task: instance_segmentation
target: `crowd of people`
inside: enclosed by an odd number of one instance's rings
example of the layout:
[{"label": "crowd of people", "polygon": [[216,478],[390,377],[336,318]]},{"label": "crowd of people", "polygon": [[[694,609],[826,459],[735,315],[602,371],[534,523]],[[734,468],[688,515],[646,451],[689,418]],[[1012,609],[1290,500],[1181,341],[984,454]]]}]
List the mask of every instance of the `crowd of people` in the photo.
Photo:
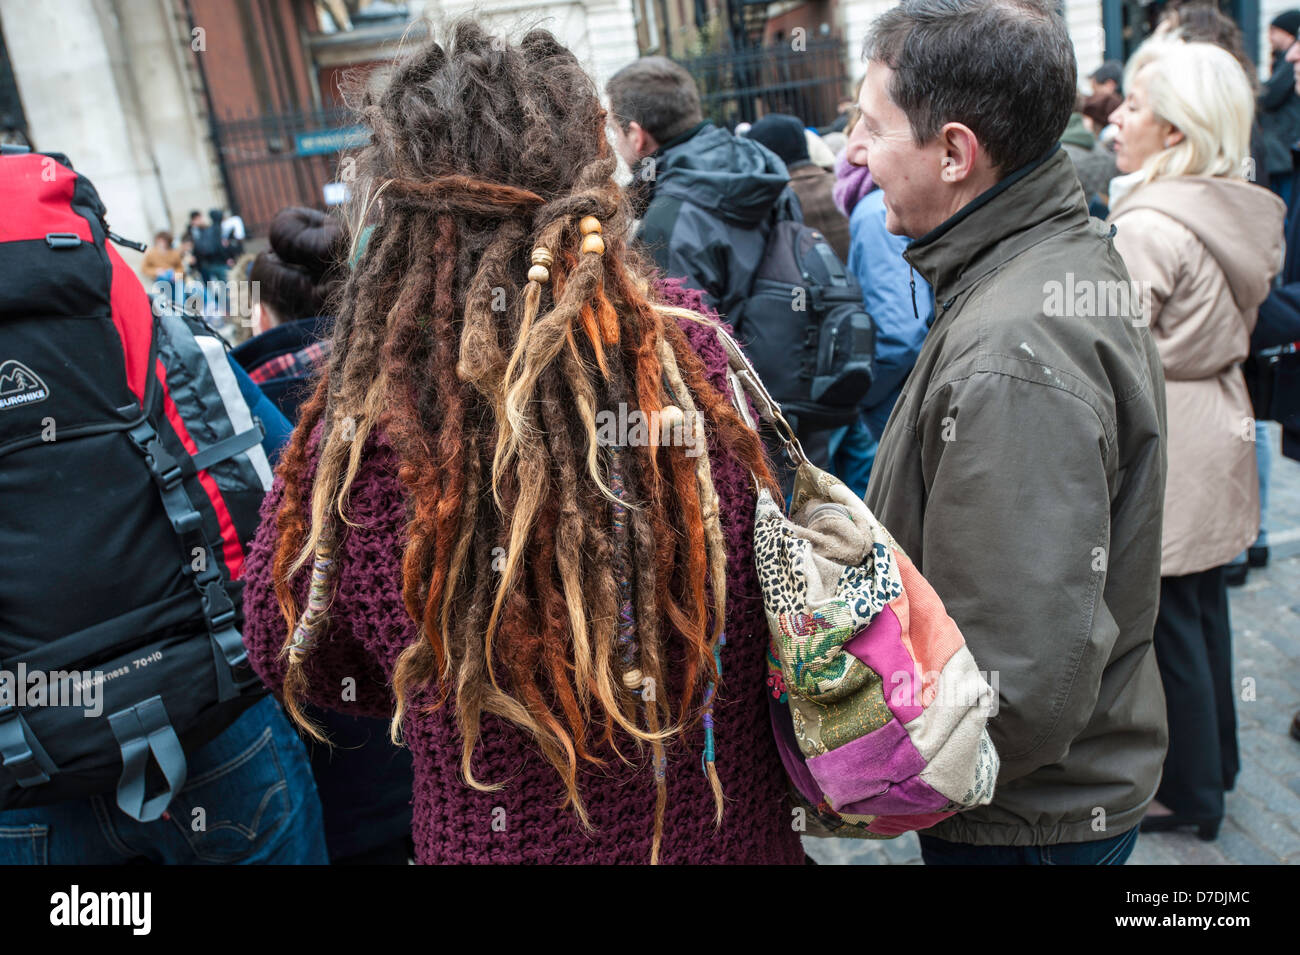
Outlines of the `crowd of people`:
[{"label": "crowd of people", "polygon": [[203,315],[208,322],[221,330],[230,341],[236,342],[249,335],[247,324],[239,321],[241,311],[239,302],[230,302],[221,288],[233,274],[238,279],[240,261],[247,265],[243,246],[247,235],[242,218],[237,215],[224,215],[222,210],[214,208],[206,215],[197,209],[192,211],[178,241],[172,232],[163,230],[156,233],[141,262],[140,272],[152,294],[172,299],[180,307],[189,308]]},{"label": "crowd of people", "polygon": [[[830,127],[774,112],[733,131],[708,119],[692,75],[667,57],[641,57],[597,89],[574,55],[544,30],[509,43],[470,18],[404,56],[381,85],[360,90],[359,120],[369,129],[347,217],[287,207],[270,223],[268,249],[246,257],[238,218],[194,212],[178,243],[160,231],[140,269],[157,297],[198,282],[254,282],[259,293],[228,358],[276,471],[254,532],[226,547],[240,554],[241,638],[263,699],[188,752],[192,778],[225,780],[207,815],[242,833],[241,850],[214,857],[184,818],[129,819],[101,795],[0,812],[0,862],[39,861],[23,833],[40,832],[45,858],[72,861],[807,863],[770,717],[769,633],[753,540],[757,489],[793,491],[781,440],[757,430],[714,326],[725,322],[785,410],[804,453],[863,500],[938,594],[981,670],[997,674],[998,712],[987,726],[1000,763],[992,800],[947,816],[919,835],[926,864],[1123,864],[1143,831],[1191,828],[1214,840],[1239,769],[1228,588],[1267,561],[1268,434],[1257,421],[1283,423],[1283,453],[1300,459],[1295,387],[1285,360],[1300,338],[1300,291],[1291,149],[1300,139],[1300,10],[1273,21],[1271,79],[1260,85],[1235,24],[1211,4],[1176,7],[1125,64],[1105,62],[1080,90],[1074,49],[1060,15],[1042,0],[904,0],[871,24],[861,85]],[[703,449],[600,444],[595,413],[620,408],[700,416]],[[869,344],[820,332],[841,319]]]}]

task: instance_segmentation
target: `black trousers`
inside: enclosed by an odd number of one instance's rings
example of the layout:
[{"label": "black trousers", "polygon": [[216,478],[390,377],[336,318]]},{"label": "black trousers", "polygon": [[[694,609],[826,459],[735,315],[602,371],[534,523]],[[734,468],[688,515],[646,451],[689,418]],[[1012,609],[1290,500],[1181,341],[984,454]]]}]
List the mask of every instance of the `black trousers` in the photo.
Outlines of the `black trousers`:
[{"label": "black trousers", "polygon": [[1224,814],[1224,793],[1232,789],[1240,767],[1237,740],[1228,595],[1222,566],[1196,574],[1161,578],[1160,604],[1154,630],[1154,647],[1166,697],[1169,733],[1169,747],[1157,799],[1177,814],[1200,819],[1220,819]]}]

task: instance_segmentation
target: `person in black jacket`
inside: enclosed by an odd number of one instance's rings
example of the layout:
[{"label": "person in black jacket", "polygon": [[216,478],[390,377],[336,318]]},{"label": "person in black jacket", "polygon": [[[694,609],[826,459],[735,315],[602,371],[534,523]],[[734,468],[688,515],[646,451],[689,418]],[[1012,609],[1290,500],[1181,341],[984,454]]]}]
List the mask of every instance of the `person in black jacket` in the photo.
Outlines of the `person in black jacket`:
[{"label": "person in black jacket", "polygon": [[633,172],[632,200],[641,215],[639,235],[664,277],[683,278],[686,284],[703,292],[707,303],[725,319],[733,318],[749,291],[763,254],[772,220],[802,217],[798,202],[788,185],[790,176],[784,164],[774,153],[754,141],[736,136],[703,119],[698,90],[691,75],[680,65],[664,57],[644,57],[617,72],[607,84],[617,150]]},{"label": "person in black jacket", "polygon": [[1291,164],[1290,150],[1300,136],[1300,98],[1295,85],[1295,67],[1286,53],[1295,45],[1300,28],[1300,10],[1292,9],[1279,14],[1269,25],[1268,36],[1273,55],[1272,73],[1260,91],[1258,101],[1258,119],[1264,138],[1266,164],[1273,190],[1291,206],[1290,172]]},{"label": "person in black jacket", "polygon": [[[1281,452],[1285,457],[1300,461],[1300,350],[1300,276],[1300,217],[1291,216],[1287,228],[1285,260],[1278,284],[1259,307],[1257,321],[1251,337],[1251,356],[1278,348],[1283,351],[1272,369],[1266,371],[1256,360],[1247,362],[1247,379],[1256,415],[1279,422],[1282,430]],[[1292,149],[1291,195],[1300,193],[1300,151]],[[1285,53],[1289,66],[1300,62],[1300,44],[1293,44]],[[1300,742],[1300,711],[1294,715],[1290,730],[1291,736]],[[1295,82],[1294,90],[1300,95],[1300,77]]]},{"label": "person in black jacket", "polygon": [[225,281],[231,259],[221,233],[221,227],[223,216],[222,210],[214,208],[209,211],[209,217],[205,224],[195,232],[192,225],[192,232],[195,236],[195,254],[199,270],[205,283]]},{"label": "person in black jacket", "polygon": [[772,113],[757,121],[746,134],[747,138],[757,141],[781,158],[791,175],[790,187],[798,198],[805,224],[820,231],[842,262],[847,263],[849,257],[850,235],[848,218],[836,207],[833,192],[836,180],[834,173],[819,166],[810,159],[808,140],[803,122],[793,115]]},{"label": "person in black jacket", "polygon": [[[1272,374],[1270,399],[1267,407],[1256,406],[1255,412],[1278,421],[1282,429],[1282,455],[1300,462],[1300,354],[1297,350],[1300,346],[1300,264],[1297,260],[1297,245],[1300,241],[1300,217],[1293,217],[1288,226],[1286,262],[1282,274],[1283,284],[1273,290],[1259,308],[1257,323],[1251,337],[1251,355],[1270,350],[1283,349]],[[1300,711],[1294,715],[1290,730],[1291,736],[1300,742]],[[1257,364],[1253,369],[1256,375],[1248,375],[1248,382],[1254,386],[1262,371]],[[1260,389],[1251,387],[1252,400],[1258,400]],[[1293,190],[1300,183],[1293,181]],[[1295,179],[1300,180],[1300,170]]]}]

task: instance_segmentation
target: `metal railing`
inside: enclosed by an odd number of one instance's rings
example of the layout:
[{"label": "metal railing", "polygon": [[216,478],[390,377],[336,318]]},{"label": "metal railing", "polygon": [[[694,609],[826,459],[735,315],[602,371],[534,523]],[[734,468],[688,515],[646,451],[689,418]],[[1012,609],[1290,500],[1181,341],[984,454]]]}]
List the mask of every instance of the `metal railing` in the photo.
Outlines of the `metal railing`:
[{"label": "metal railing", "polygon": [[843,41],[835,37],[808,40],[804,49],[789,44],[713,54],[678,60],[696,79],[705,115],[717,124],[733,128],[740,122],[752,122],[769,113],[786,113],[796,116],[809,126],[828,125],[836,116],[838,102],[848,94]]},{"label": "metal railing", "polygon": [[264,235],[272,217],[284,206],[296,205],[325,210],[325,185],[339,180],[340,151],[336,146],[355,143],[352,114],[345,109],[318,111],[303,111],[220,119],[213,123],[213,134],[230,189],[232,206],[243,218],[251,235]]},{"label": "metal railing", "polygon": [[[326,209],[325,186],[340,181],[341,149],[365,140],[347,109],[254,115],[218,119],[212,124],[213,136],[231,195],[232,209],[241,215],[251,236],[264,236],[273,215],[287,205]],[[836,38],[809,40],[804,50],[786,45],[701,56],[681,61],[699,84],[704,112],[713,121],[729,128],[774,112],[794,114],[807,125],[825,125],[835,118],[837,104],[847,93],[843,42]]]}]

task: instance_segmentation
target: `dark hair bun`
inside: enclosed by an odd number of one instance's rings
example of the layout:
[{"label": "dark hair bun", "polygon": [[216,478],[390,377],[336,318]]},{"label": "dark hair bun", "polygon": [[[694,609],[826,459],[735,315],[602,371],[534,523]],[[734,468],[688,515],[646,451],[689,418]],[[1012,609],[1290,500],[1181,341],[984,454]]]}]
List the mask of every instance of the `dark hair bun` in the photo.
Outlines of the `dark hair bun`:
[{"label": "dark hair bun", "polygon": [[269,230],[270,250],[258,255],[250,271],[250,280],[259,282],[259,297],[284,321],[314,317],[321,314],[343,276],[343,262],[346,251],[346,234],[337,219],[316,210],[300,207],[287,207],[276,214]]}]

